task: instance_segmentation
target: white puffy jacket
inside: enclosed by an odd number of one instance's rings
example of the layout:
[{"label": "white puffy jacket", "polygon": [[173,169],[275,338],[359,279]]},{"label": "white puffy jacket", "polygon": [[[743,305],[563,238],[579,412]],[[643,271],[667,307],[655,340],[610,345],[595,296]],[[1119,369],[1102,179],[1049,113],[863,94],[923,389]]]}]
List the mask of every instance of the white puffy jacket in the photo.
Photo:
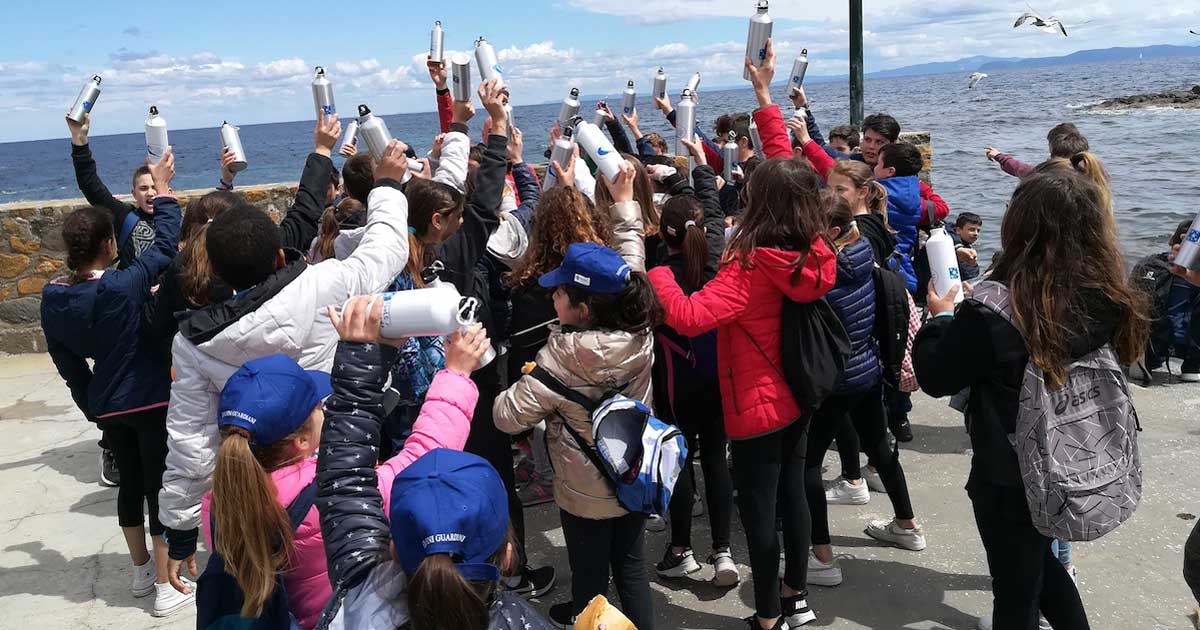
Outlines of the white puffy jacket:
[{"label": "white puffy jacket", "polygon": [[227,379],[245,362],[276,353],[288,354],[305,369],[331,371],[338,338],[324,307],[343,304],[351,296],[381,292],[404,267],[408,257],[408,209],[406,197],[396,188],[383,186],[373,189],[369,196],[367,224],[360,245],[344,260],[330,259],[306,268],[259,307],[241,316],[208,340],[197,345],[179,333],[173,342],[173,363],[175,374],[167,416],[168,452],[159,503],[160,519],[167,528],[189,530],[199,526],[201,497],[211,488],[211,477],[220,440],[216,420],[219,395]]}]

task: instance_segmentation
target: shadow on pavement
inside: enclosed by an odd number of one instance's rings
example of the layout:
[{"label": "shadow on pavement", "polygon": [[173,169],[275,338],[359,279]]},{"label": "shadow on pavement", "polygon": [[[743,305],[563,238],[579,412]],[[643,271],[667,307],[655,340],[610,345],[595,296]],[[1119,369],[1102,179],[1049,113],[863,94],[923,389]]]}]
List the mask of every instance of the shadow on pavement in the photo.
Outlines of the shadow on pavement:
[{"label": "shadow on pavement", "polygon": [[0,472],[30,466],[47,466],[65,476],[73,477],[76,481],[86,484],[97,484],[99,477],[99,448],[97,444],[100,435],[98,429],[85,439],[47,449],[36,455],[24,459],[0,463]]},{"label": "shadow on pavement", "polygon": [[970,448],[970,439],[963,425],[945,426],[938,426],[911,424],[914,437],[913,441],[901,445],[901,460],[903,464],[903,451],[907,450],[929,455],[964,455]]},{"label": "shadow on pavement", "polygon": [[[986,575],[951,574],[899,562],[841,557],[839,561],[846,581],[836,588],[811,587],[809,601],[818,617],[815,626],[827,626],[842,618],[866,627],[880,630],[907,627],[911,624],[934,622],[956,630],[973,630],[976,626],[976,615],[963,612],[944,603],[949,591],[990,591],[991,579]],[[863,606],[864,599],[870,600],[871,605]],[[868,596],[862,589],[870,590]]]},{"label": "shadow on pavement", "polygon": [[[56,550],[47,548],[39,540],[5,547],[4,552],[26,554],[34,560],[28,565],[8,567],[0,575],[0,599],[10,596],[25,594],[61,598],[73,603],[85,603],[98,600],[110,607],[146,608],[153,603],[153,598],[138,600],[128,590],[128,571],[118,577],[110,574],[108,567],[129,566],[128,554],[122,552],[100,553],[68,559]],[[145,607],[143,601],[149,602]]]}]

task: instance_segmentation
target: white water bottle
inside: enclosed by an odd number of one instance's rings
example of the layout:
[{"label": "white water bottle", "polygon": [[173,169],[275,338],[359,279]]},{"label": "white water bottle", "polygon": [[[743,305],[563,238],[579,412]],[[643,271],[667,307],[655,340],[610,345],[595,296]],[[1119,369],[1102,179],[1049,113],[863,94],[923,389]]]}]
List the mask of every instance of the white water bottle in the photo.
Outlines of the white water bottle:
[{"label": "white water bottle", "polygon": [[620,172],[620,167],[624,160],[598,126],[577,118],[574,127],[574,137],[580,148],[588,154],[609,182],[614,182]]},{"label": "white water bottle", "polygon": [[1200,215],[1198,215],[1181,242],[1179,251],[1176,254],[1172,264],[1194,271],[1200,271]]},{"label": "white water bottle", "polygon": [[[768,0],[759,0],[757,4],[756,13],[750,20],[746,51],[746,55],[755,67],[761,67],[766,57],[766,48],[767,40],[771,37],[773,24],[772,19],[768,13]],[[744,74],[744,80],[750,80],[749,70],[745,69]]]},{"label": "white water bottle", "polygon": [[667,83],[667,75],[662,67],[660,67],[655,74],[653,82],[653,97],[662,99],[666,97]]},{"label": "white water bottle", "polygon": [[[555,142],[551,152],[550,159],[550,163],[557,163],[562,169],[566,169],[573,154],[575,145],[573,139],[573,127],[568,125],[562,128],[562,135]],[[553,188],[557,183],[557,178],[552,167],[548,167],[543,182],[543,191]]]},{"label": "white water bottle", "polygon": [[580,107],[579,96],[580,92],[578,88],[571,88],[568,96],[564,98],[557,120],[560,128],[565,128],[570,121],[579,113]]},{"label": "white water bottle", "polygon": [[89,80],[82,88],[76,100],[69,111],[68,118],[77,123],[82,124],[84,121],[84,116],[89,113],[95,104],[101,92],[100,86],[102,81],[101,76],[97,74],[92,76]]},{"label": "white water bottle", "polygon": [[802,87],[808,66],[807,48],[801,50],[801,55],[794,62],[789,81],[789,90],[791,94],[794,94]]},{"label": "white water bottle", "polygon": [[495,51],[493,47],[481,36],[475,43],[475,55],[476,61],[480,75],[481,81],[486,81],[494,79],[498,79],[500,87],[504,87],[504,82],[503,71]]},{"label": "white water bottle", "polygon": [[954,286],[959,289],[955,298],[955,305],[963,300],[962,282],[953,240],[943,227],[938,227],[931,230],[931,235],[925,244],[935,291],[939,297],[945,297]]},{"label": "white water bottle", "polygon": [[634,113],[636,106],[636,97],[635,84],[633,80],[629,80],[625,89],[623,92],[622,109],[624,115],[630,116]]},{"label": "white water bottle", "polygon": [[[465,330],[475,324],[480,303],[476,298],[463,298],[452,284],[435,281],[425,288],[381,294],[384,301],[380,331],[382,337],[392,339],[416,337],[443,336]],[[481,359],[480,368],[494,360],[495,350],[490,348]]]},{"label": "white water bottle", "polygon": [[234,154],[235,161],[231,163],[229,169],[231,173],[238,173],[247,168],[247,162],[245,153],[240,138],[238,128],[225,121],[219,130],[223,148],[228,150]]},{"label": "white water bottle", "polygon": [[145,122],[145,137],[147,149],[147,156],[152,164],[156,164],[161,160],[169,144],[167,126],[165,120],[159,114],[157,106],[150,106],[149,115]]}]

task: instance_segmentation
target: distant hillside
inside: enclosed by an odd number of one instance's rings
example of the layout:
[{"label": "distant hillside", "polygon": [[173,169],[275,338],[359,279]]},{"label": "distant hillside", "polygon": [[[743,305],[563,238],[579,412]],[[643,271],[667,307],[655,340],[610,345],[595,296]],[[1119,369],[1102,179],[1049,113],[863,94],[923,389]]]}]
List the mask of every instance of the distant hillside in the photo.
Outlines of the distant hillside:
[{"label": "distant hillside", "polygon": [[978,70],[987,72],[1057,65],[1122,61],[1143,58],[1154,58],[1200,56],[1200,47],[1167,45],[1154,45],[1154,46],[1100,49],[1079,51],[1065,56],[991,61],[979,66]]},{"label": "distant hillside", "polygon": [[1019,63],[1023,60],[1015,58],[1000,58],[984,56],[974,56],[948,62],[935,62],[902,67],[896,69],[866,73],[866,78],[880,78],[910,76],[953,73],[970,73],[994,64]]}]

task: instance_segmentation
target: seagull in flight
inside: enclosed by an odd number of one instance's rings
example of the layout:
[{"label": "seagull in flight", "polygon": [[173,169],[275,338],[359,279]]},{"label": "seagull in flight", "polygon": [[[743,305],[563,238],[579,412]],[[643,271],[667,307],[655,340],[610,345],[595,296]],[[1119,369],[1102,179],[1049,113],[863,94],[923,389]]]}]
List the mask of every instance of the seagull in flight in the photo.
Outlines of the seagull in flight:
[{"label": "seagull in flight", "polygon": [[1035,10],[1030,6],[1030,11],[1023,14],[1014,22],[1014,29],[1022,26],[1028,21],[1031,25],[1045,32],[1052,33],[1058,31],[1062,33],[1065,38],[1068,35],[1066,27],[1059,18],[1052,16],[1044,18]]},{"label": "seagull in flight", "polygon": [[969,75],[969,89],[973,89],[980,81],[988,76],[986,73],[976,72]]},{"label": "seagull in flight", "polygon": [[1190,30],[1189,32],[1194,35],[1200,35],[1200,32],[1198,32],[1195,30]]}]

